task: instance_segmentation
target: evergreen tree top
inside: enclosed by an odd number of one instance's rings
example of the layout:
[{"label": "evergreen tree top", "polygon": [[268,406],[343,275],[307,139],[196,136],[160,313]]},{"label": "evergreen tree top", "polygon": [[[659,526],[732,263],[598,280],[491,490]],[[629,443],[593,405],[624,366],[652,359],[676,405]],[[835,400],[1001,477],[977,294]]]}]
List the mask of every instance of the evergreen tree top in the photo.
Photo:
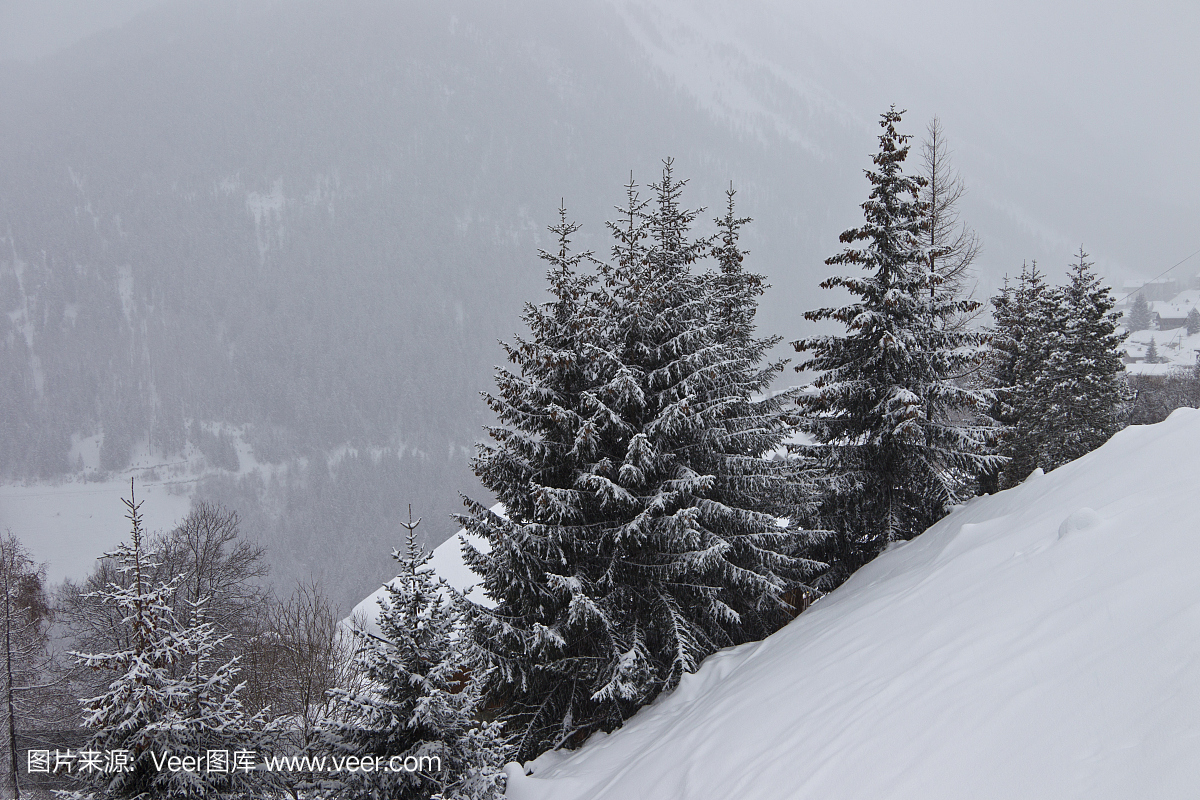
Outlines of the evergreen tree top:
[{"label": "evergreen tree top", "polygon": [[1068,269],[1068,283],[1059,290],[1062,296],[1067,340],[1074,351],[1092,353],[1102,362],[1094,366],[1106,373],[1124,371],[1117,348],[1129,334],[1118,332],[1120,314],[1113,310],[1116,303],[1109,288],[1093,270],[1094,263],[1087,260],[1088,256],[1081,246],[1075,260]]},{"label": "evergreen tree top", "polygon": [[[749,251],[742,249],[739,242],[741,228],[753,221],[748,217],[737,217],[734,204],[736,192],[731,185],[726,192],[727,203],[726,214],[713,220],[718,228],[711,247],[711,254],[717,263],[718,271],[711,279],[714,286],[715,320],[718,326],[716,335],[744,347],[750,344],[754,330],[754,319],[757,309],[757,299],[768,287],[762,275],[746,272],[743,263]],[[772,339],[767,347],[773,346],[779,339]]]},{"label": "evergreen tree top", "polygon": [[630,280],[636,280],[648,263],[645,242],[650,235],[646,222],[650,199],[641,197],[637,185],[631,172],[629,183],[625,184],[626,206],[615,206],[617,221],[609,220],[605,224],[614,239],[611,250],[612,264],[600,263],[601,272],[607,282],[618,280],[623,276]]},{"label": "evergreen tree top", "polygon": [[688,235],[692,226],[704,209],[686,209],[682,204],[682,193],[687,181],[674,178],[674,159],[668,158],[663,161],[662,178],[649,186],[655,194],[655,201],[647,219],[651,237],[655,245],[650,251],[650,275],[664,275],[695,263],[705,252],[709,244],[708,239],[689,239]]},{"label": "evergreen tree top", "polygon": [[865,274],[832,276],[820,285],[824,288],[844,288],[853,296],[847,304],[804,312],[810,322],[830,319],[843,323],[845,333],[814,336],[792,342],[796,351],[812,355],[795,369],[817,371],[812,390],[796,396],[801,428],[813,436],[817,445],[803,449],[825,463],[838,498],[826,503],[844,503],[847,510],[838,522],[844,535],[871,557],[884,542],[917,535],[968,487],[969,476],[995,464],[988,426],[969,421],[994,399],[991,393],[964,386],[962,378],[977,368],[983,354],[983,336],[954,322],[980,307],[976,302],[958,297],[935,268],[927,239],[921,236],[928,223],[929,207],[921,196],[924,178],[903,173],[909,138],[896,130],[901,114],[893,107],[881,115],[879,147],[866,174],[872,189],[863,205],[864,223],[839,236],[846,248],[825,262],[829,265],[858,265]]},{"label": "evergreen tree top", "polygon": [[[879,137],[879,150],[871,158],[876,169],[863,170],[873,188],[863,206],[865,225],[844,231],[839,238],[842,243],[867,242],[866,248],[849,248],[825,261],[827,265],[856,264],[878,273],[874,291],[886,291],[894,281],[915,277],[892,273],[897,266],[925,260],[925,247],[918,238],[925,225],[926,204],[920,199],[920,191],[926,184],[925,177],[904,174],[903,165],[910,151],[910,136],[897,132],[896,125],[902,113],[893,108],[881,115],[880,125],[884,130]],[[870,294],[873,288],[871,284],[845,279],[832,278],[821,285],[826,288],[841,285],[858,294]]]}]

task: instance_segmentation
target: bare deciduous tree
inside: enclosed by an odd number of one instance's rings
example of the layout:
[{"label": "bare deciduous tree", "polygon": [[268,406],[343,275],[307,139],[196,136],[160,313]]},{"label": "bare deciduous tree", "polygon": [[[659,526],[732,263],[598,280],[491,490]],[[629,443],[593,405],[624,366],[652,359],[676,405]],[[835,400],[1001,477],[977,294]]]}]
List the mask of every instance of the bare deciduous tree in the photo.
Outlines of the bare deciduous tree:
[{"label": "bare deciduous tree", "polygon": [[19,539],[8,530],[0,539],[0,602],[4,603],[0,647],[3,693],[0,701],[5,719],[2,734],[3,763],[0,767],[0,797],[20,798],[18,733],[55,723],[57,714],[54,693],[61,688],[62,681],[58,677],[49,637],[51,610],[45,591],[45,566],[34,563]]},{"label": "bare deciduous tree", "polygon": [[[922,192],[922,200],[926,204],[929,224],[925,234],[929,248],[930,270],[939,276],[943,290],[957,296],[973,293],[968,288],[973,263],[981,251],[981,244],[976,233],[960,219],[959,202],[966,192],[965,184],[950,162],[950,152],[940,120],[936,116],[928,123],[926,136],[921,147],[923,162],[921,171],[927,182]],[[976,313],[954,319],[951,324],[958,328],[980,313]]]},{"label": "bare deciduous tree", "polygon": [[[287,752],[302,752],[316,744],[324,722],[334,709],[329,690],[336,686],[357,686],[360,678],[354,668],[353,659],[356,643],[348,627],[337,619],[329,598],[316,580],[299,585],[285,601],[271,600],[258,620],[258,630],[242,657],[246,682],[244,697],[250,709],[265,711],[272,719],[273,746]],[[272,785],[275,790],[299,799],[312,785],[312,775],[301,772],[272,774]]]},{"label": "bare deciduous tree", "polygon": [[175,600],[177,614],[207,597],[203,621],[211,622],[217,630],[230,635],[226,648],[240,651],[255,631],[253,621],[257,611],[265,606],[266,594],[262,584],[269,570],[265,557],[266,549],[240,538],[237,512],[214,504],[203,502],[195,504],[182,523],[164,537],[160,546],[161,571],[165,577],[184,576]]},{"label": "bare deciduous tree", "polygon": [[328,690],[335,685],[343,685],[351,678],[354,642],[335,615],[330,599],[314,579],[299,586],[286,601],[270,603],[260,621],[260,629],[244,658],[248,675],[247,697],[251,703],[260,707],[270,706],[273,716],[290,720],[288,725],[299,737],[297,744],[305,745],[311,742],[319,721],[329,712]]}]

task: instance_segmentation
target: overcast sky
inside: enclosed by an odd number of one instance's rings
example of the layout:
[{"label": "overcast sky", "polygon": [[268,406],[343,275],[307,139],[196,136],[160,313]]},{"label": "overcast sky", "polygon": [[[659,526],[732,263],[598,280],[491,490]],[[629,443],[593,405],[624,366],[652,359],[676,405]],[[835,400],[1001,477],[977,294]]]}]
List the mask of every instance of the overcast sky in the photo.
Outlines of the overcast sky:
[{"label": "overcast sky", "polygon": [[[941,116],[976,204],[989,204],[1043,236],[1055,259],[1082,240],[1115,279],[1153,275],[1200,247],[1199,159],[1194,143],[1200,127],[1200,46],[1200,4],[1185,2],[1140,3],[1010,0],[1000,4],[918,0],[898,3],[873,0],[657,0],[647,3],[610,0],[639,14],[652,5],[662,19],[674,15],[708,39],[733,44],[801,84],[866,128],[878,112],[894,101],[906,105],[914,121]],[[0,0],[0,57],[30,59],[45,56],[99,30],[122,24],[146,9],[172,0]],[[704,91],[702,76],[682,74],[676,76]],[[684,59],[675,68],[685,73],[701,59]],[[1181,272],[1200,273],[1199,256]],[[1045,179],[1031,186],[1030,175]]]},{"label": "overcast sky", "polygon": [[30,60],[51,54],[75,43],[88,35],[124,24],[140,13],[167,0],[0,0],[0,58]]},{"label": "overcast sky", "polygon": [[[912,133],[935,114],[941,118],[970,192],[964,211],[967,218],[997,211],[1044,240],[1046,251],[995,254],[1009,262],[1031,257],[1056,265],[1083,243],[1114,281],[1154,275],[1200,247],[1200,161],[1194,143],[1200,127],[1200,46],[1200,3],[1035,2],[1024,0],[985,4],[924,0],[896,3],[873,0],[741,0],[657,0],[655,5],[692,19],[703,35],[755,54],[867,129],[891,102],[906,107]],[[1200,271],[1199,255],[1176,272],[1193,275]],[[693,75],[703,59],[692,60]]]}]

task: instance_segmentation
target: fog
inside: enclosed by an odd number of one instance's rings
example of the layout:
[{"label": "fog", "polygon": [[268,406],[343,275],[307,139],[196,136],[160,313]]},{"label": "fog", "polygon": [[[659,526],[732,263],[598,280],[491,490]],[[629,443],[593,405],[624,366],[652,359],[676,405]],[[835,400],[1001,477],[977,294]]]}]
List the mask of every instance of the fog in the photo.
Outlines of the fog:
[{"label": "fog", "polygon": [[[745,233],[753,267],[771,278],[760,315],[761,330],[793,339],[805,334],[802,311],[826,303],[817,287],[842,230],[858,223],[878,114],[893,104],[906,111],[903,128],[919,140],[931,116],[939,116],[968,189],[961,215],[982,237],[977,295],[984,298],[1029,259],[1057,278],[1081,243],[1113,284],[1154,277],[1200,247],[1198,184],[1197,8],[1181,3],[1134,9],[1116,3],[1008,3],[984,10],[948,3],[627,2],[521,3],[269,2],[24,2],[0,5],[0,288],[1,316],[0,478],[44,482],[154,475],[239,509],[245,531],[268,545],[279,585],[317,574],[347,607],[388,576],[400,511],[411,501],[431,545],[451,534],[460,493],[487,499],[470,471],[469,457],[489,418],[480,397],[526,302],[541,299],[543,268],[536,256],[561,199],[583,227],[582,245],[606,253],[604,223],[630,174],[648,184],[667,155],[689,181],[687,200],[715,211],[730,180],[753,223]],[[1175,269],[1180,278],[1200,274],[1199,256]]]},{"label": "fog", "polygon": [[167,0],[6,0],[0,7],[0,59],[33,61],[53,54],[93,34],[122,26],[145,11],[161,4]]}]

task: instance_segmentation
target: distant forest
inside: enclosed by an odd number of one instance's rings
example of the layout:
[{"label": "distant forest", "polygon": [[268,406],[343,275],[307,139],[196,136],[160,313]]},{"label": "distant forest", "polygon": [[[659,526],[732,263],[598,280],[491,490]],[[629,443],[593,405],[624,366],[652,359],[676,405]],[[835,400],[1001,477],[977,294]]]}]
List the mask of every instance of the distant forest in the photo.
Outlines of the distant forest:
[{"label": "distant forest", "polygon": [[[512,14],[469,2],[436,8],[369,3],[357,17],[318,10],[294,17],[268,6],[252,13],[221,3],[159,16],[89,41],[46,63],[0,67],[6,111],[0,124],[0,461],[0,478],[45,479],[72,473],[71,438],[102,434],[101,470],[122,471],[139,441],[168,458],[191,441],[217,470],[197,495],[238,509],[248,533],[268,545],[278,584],[318,575],[347,607],[386,578],[399,510],[411,502],[426,519],[431,544],[450,535],[461,492],[479,492],[468,461],[490,415],[480,399],[525,300],[538,297],[543,270],[536,256],[561,195],[588,221],[581,242],[603,237],[602,224],[620,193],[599,194],[636,168],[652,177],[663,156],[677,156],[701,194],[715,197],[734,175],[759,229],[779,232],[774,242],[750,240],[757,262],[800,279],[796,247],[814,250],[831,170],[783,138],[746,138],[657,77],[615,13],[602,3],[575,10],[570,20],[547,4],[531,4]],[[287,465],[278,484],[234,475],[229,444],[209,432],[213,423],[241,427],[257,461]]]}]

